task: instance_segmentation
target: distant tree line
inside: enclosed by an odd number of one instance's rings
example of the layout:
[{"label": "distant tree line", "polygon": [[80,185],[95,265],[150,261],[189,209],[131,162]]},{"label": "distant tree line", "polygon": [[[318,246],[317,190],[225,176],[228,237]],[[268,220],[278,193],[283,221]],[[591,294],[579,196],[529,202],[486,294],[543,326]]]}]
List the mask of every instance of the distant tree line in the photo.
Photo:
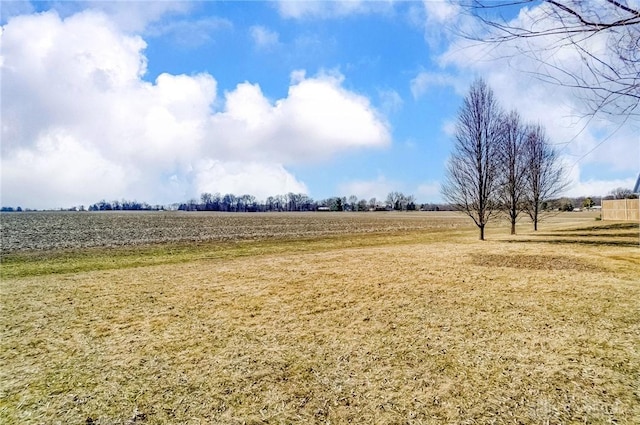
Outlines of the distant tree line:
[{"label": "distant tree line", "polygon": [[414,196],[396,192],[389,193],[385,201],[380,201],[374,198],[368,200],[352,195],[348,197],[332,197],[324,199],[316,200],[303,193],[294,193],[290,193],[272,196],[260,201],[255,196],[246,194],[239,196],[232,194],[202,193],[199,199],[194,199],[177,205],[177,210],[186,211],[252,212],[294,212],[317,211],[360,211],[385,210],[408,211],[417,210],[423,207],[433,210],[447,209],[447,205],[425,204],[421,206],[416,204]]},{"label": "distant tree line", "polygon": [[[192,199],[188,201],[169,205],[151,205],[145,202],[125,200],[118,200],[110,201],[102,200],[91,205],[87,208],[83,205],[60,209],[56,211],[157,211],[168,210],[191,211],[244,212],[293,212],[326,211],[437,211],[454,210],[450,204],[434,203],[417,204],[413,195],[406,195],[402,192],[394,191],[389,193],[384,200],[379,200],[375,197],[368,199],[359,198],[355,195],[339,197],[332,197],[316,200],[303,193],[292,193],[270,196],[263,200],[258,200],[255,196],[247,194],[243,195],[212,193],[202,193],[199,199]],[[2,207],[1,212],[22,212],[23,207]],[[30,209],[24,209],[24,211],[38,211]]]},{"label": "distant tree line", "polygon": [[603,198],[604,200],[625,199],[637,199],[639,194],[634,194],[632,190],[627,188],[619,187],[610,192],[609,194]]},{"label": "distant tree line", "polygon": [[[132,201],[125,200],[108,202],[108,201],[103,200],[89,206],[88,210],[91,211],[155,211],[164,210],[165,206],[158,205],[152,206],[144,202]],[[84,210],[84,206],[81,206],[75,210]]]},{"label": "distant tree line", "polygon": [[[417,204],[413,196],[405,195],[400,192],[390,192],[384,201],[379,201],[375,198],[368,199],[360,199],[353,195],[348,197],[332,197],[317,201],[310,198],[304,194],[292,194],[272,196],[265,201],[257,201],[254,196],[246,195],[238,197],[230,194],[224,195],[203,193],[200,200],[193,199],[188,202],[168,205],[153,205],[143,202],[122,200],[118,201],[100,201],[91,205],[87,208],[83,205],[60,209],[56,211],[160,211],[171,210],[194,211],[251,212],[330,211],[454,211],[458,210],[455,205],[444,203],[425,203]],[[600,206],[602,200],[619,199],[637,199],[638,195],[633,193],[631,189],[625,188],[616,188],[604,196],[563,197],[542,201],[539,209],[544,212],[557,211],[572,211],[577,208],[587,209]],[[15,212],[35,212],[39,210],[21,207],[2,206],[0,212],[4,213]],[[242,200],[234,204],[230,202],[233,198]],[[218,198],[220,203],[215,204]]]}]

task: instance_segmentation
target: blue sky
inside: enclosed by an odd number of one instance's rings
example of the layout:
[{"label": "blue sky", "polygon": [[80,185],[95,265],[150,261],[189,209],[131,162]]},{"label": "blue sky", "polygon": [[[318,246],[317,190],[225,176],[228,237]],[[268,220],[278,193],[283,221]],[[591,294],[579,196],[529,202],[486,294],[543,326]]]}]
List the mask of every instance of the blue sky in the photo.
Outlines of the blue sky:
[{"label": "blue sky", "polygon": [[541,122],[560,149],[573,179],[567,195],[602,195],[619,186],[631,187],[640,168],[639,123],[629,119],[623,126],[603,120],[579,118],[580,105],[572,91],[543,83],[521,71],[536,66],[521,58],[504,59],[508,46],[501,52],[456,38],[452,29],[470,25],[454,3],[435,1],[214,2],[2,2],[2,204],[35,208],[55,208],[123,198],[165,204],[196,198],[203,192],[252,194],[259,198],[289,192],[304,192],[317,199],[338,195],[383,199],[392,189],[415,195],[418,202],[440,202],[439,187],[452,143],[452,127],[469,83],[479,76],[487,80],[506,109],[517,108],[526,120]]}]

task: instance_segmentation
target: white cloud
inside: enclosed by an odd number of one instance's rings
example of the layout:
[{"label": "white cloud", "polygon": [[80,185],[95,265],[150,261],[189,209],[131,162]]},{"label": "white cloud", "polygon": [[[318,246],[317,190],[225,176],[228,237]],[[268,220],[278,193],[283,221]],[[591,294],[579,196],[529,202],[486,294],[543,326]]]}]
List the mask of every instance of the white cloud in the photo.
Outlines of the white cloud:
[{"label": "white cloud", "polygon": [[146,70],[145,43],[141,36],[123,34],[104,13],[86,11],[62,19],[54,12],[17,17],[3,27],[1,42],[2,90],[2,202],[7,205],[41,208],[88,204],[104,198],[133,198],[153,203],[175,202],[198,196],[200,190],[251,192],[255,195],[306,191],[306,186],[287,171],[285,167],[328,158],[346,150],[386,146],[390,141],[389,130],[368,99],[342,88],[343,78],[339,73],[325,73],[309,78],[302,71],[294,73],[287,97],[273,101],[266,98],[258,85],[244,82],[218,100],[216,80],[210,74],[188,75],[161,74],[152,84],[141,79]]},{"label": "white cloud", "polygon": [[449,137],[453,138],[455,136],[456,128],[456,121],[452,119],[448,119],[450,120],[447,120],[443,123],[442,128],[443,133]]},{"label": "white cloud", "polygon": [[[146,30],[148,26],[161,20],[164,16],[174,14],[183,14],[189,11],[193,6],[192,2],[180,1],[114,1],[92,0],[90,1],[82,0],[68,2],[69,9],[72,10],[78,7],[85,8],[89,8],[104,13],[122,30],[129,33],[138,33]],[[61,4],[56,6],[60,8]]]},{"label": "white cloud", "polygon": [[623,179],[592,179],[594,178],[581,179],[580,170],[577,166],[572,168],[568,168],[569,172],[568,178],[570,183],[566,190],[563,193],[564,196],[574,197],[585,196],[606,196],[613,190],[620,187],[629,189],[633,189],[636,179],[635,177],[631,177]]},{"label": "white cloud", "polygon": [[[153,24],[157,24],[168,16],[183,15],[191,11],[195,3],[181,0],[145,1],[115,1],[93,0],[65,0],[61,1],[49,2],[61,17],[66,18],[85,10],[91,10],[105,15],[122,31],[126,33],[141,33],[145,31]],[[4,17],[16,16],[34,12],[34,8],[30,1],[12,0],[3,2],[0,8],[3,23],[7,21]]]},{"label": "white cloud", "polygon": [[[198,193],[213,193],[218,192],[222,194],[229,193],[237,195],[251,194],[263,200],[272,195],[288,193],[308,193],[306,185],[298,180],[281,165],[255,162],[241,162],[235,161],[225,162],[209,159],[197,163],[197,176],[195,184]],[[274,188],[278,189],[274,193]]]},{"label": "white cloud", "polygon": [[61,21],[56,13],[50,12],[45,14],[17,17],[3,27],[2,40],[2,95],[3,137],[2,152],[4,157],[13,146],[24,146],[35,143],[41,133],[56,127],[80,127],[80,131],[91,131],[95,124],[104,127],[100,122],[110,115],[109,107],[119,108],[113,97],[143,88],[139,79],[146,71],[146,60],[141,52],[147,45],[140,37],[121,35],[104,15],[93,12],[84,12]]},{"label": "white cloud", "polygon": [[145,31],[145,35],[149,37],[156,37],[168,35],[177,44],[184,47],[194,48],[214,41],[213,34],[219,31],[233,28],[232,22],[226,19],[214,17],[208,17],[196,20],[176,20],[166,23],[161,23],[152,25]]},{"label": "white cloud", "polygon": [[436,181],[431,181],[420,184],[417,188],[416,198],[419,200],[424,200],[430,202],[438,202],[441,198],[441,192],[440,194],[441,187],[440,183]]},{"label": "white cloud", "polygon": [[263,26],[258,25],[250,27],[250,34],[257,48],[262,49],[271,49],[279,44],[279,34]]},{"label": "white cloud", "polygon": [[338,186],[338,192],[343,196],[355,195],[360,199],[367,199],[376,198],[379,202],[384,202],[390,192],[401,190],[407,195],[411,195],[415,196],[416,202],[441,202],[440,187],[439,181],[432,181],[424,182],[412,188],[405,190],[400,188],[405,185],[401,182],[387,179],[385,176],[381,175],[375,179],[371,180],[354,180],[343,183]]},{"label": "white cloud", "polygon": [[381,202],[385,200],[388,194],[392,191],[397,190],[397,182],[388,181],[384,176],[380,176],[374,180],[355,180],[341,184],[338,188],[339,193],[345,196],[355,195],[360,199],[364,199],[368,200],[374,198]]},{"label": "white cloud", "polygon": [[446,0],[423,0],[423,2],[426,12],[427,19],[434,24],[442,25],[454,22],[458,20],[462,11],[460,5]]},{"label": "white cloud", "polygon": [[468,13],[464,13],[463,9],[459,1],[453,0],[422,0],[422,9],[412,8],[410,18],[412,24],[423,30],[425,41],[432,52],[440,51],[452,37],[456,37],[461,31],[465,32],[476,25],[474,21]]},{"label": "white cloud", "polygon": [[312,18],[320,18],[324,19],[335,18],[340,18],[356,14],[383,13],[389,13],[393,8],[395,1],[393,0],[382,1],[378,0],[343,0],[309,1],[279,0],[277,5],[280,15],[285,18],[297,19]]},{"label": "white cloud", "polygon": [[97,201],[101,199],[119,199],[120,193],[126,189],[126,175],[132,171],[103,157],[99,152],[79,143],[72,137],[60,130],[50,132],[39,139],[34,147],[27,149],[19,149],[12,153],[11,159],[2,157],[2,199],[8,205],[21,205],[29,207],[41,205],[39,201],[50,199],[52,189],[55,190],[55,200],[62,206],[78,205],[84,203],[76,194],[83,193],[84,199]]},{"label": "white cloud", "polygon": [[307,16],[321,15],[325,13],[324,10],[325,5],[319,2],[305,1],[293,1],[286,0],[277,2],[278,11],[282,17],[298,19]]},{"label": "white cloud", "polygon": [[435,86],[438,87],[452,86],[458,93],[464,93],[464,84],[461,78],[455,76],[450,74],[433,72],[420,71],[417,76],[410,81],[410,87],[414,100],[428,93],[429,89]]},{"label": "white cloud", "polygon": [[381,109],[387,114],[398,112],[402,107],[404,102],[403,102],[402,98],[397,91],[390,89],[386,90],[379,90],[378,94],[380,99]]},{"label": "white cloud", "polygon": [[235,90],[226,94],[224,111],[213,116],[211,121],[212,133],[216,135],[216,144],[211,146],[212,152],[222,157],[253,161],[266,158],[284,164],[311,162],[327,158],[346,149],[387,146],[390,142],[390,135],[386,124],[380,119],[367,98],[341,88],[342,76],[325,74],[312,78],[306,78],[299,72],[294,75],[294,82],[290,87],[287,97],[272,103],[265,97],[257,84],[240,83]]}]

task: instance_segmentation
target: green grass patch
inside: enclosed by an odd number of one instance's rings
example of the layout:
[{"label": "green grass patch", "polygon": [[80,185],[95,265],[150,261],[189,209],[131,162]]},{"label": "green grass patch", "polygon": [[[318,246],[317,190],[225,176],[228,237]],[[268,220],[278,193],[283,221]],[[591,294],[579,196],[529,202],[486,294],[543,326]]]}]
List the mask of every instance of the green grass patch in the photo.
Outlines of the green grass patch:
[{"label": "green grass patch", "polygon": [[67,250],[53,250],[29,252],[18,252],[3,255],[0,265],[0,278],[11,278],[82,272],[96,270],[108,270],[168,264],[176,264],[199,260],[230,259],[241,257],[296,252],[315,252],[336,249],[375,246],[383,244],[396,245],[432,240],[436,238],[445,239],[455,238],[466,233],[462,231],[455,232],[440,230],[433,230],[428,232],[406,232],[373,234],[321,236],[314,238],[273,238],[254,241],[245,240],[217,242],[175,242],[133,247],[99,248],[90,248]]}]

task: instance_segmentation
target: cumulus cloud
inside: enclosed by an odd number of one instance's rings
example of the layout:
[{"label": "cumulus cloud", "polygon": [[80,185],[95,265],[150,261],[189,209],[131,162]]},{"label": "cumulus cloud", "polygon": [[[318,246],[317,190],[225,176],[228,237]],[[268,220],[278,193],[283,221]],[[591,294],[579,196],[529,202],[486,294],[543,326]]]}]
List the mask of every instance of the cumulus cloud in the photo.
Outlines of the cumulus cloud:
[{"label": "cumulus cloud", "polygon": [[370,147],[382,147],[389,144],[390,136],[387,126],[377,114],[367,98],[348,91],[341,87],[342,75],[322,74],[313,78],[306,78],[303,73],[294,72],[287,97],[272,103],[265,97],[257,84],[243,83],[225,95],[225,109],[212,117],[211,122],[217,143],[210,145],[211,152],[225,159],[229,157],[251,161],[263,158],[285,164],[312,162],[327,158],[342,150]]},{"label": "cumulus cloud", "polygon": [[[126,177],[136,170],[127,170],[125,166],[110,161],[102,156],[99,151],[83,145],[61,129],[44,135],[29,149],[20,148],[13,152],[10,160],[2,159],[2,199],[9,205],[37,206],[41,200],[50,200],[51,190],[55,190],[55,199],[61,206],[79,205],[78,192],[82,192],[86,199],[118,199],[126,188]],[[54,205],[39,204],[50,207]],[[42,176],[48,179],[44,182]]]},{"label": "cumulus cloud", "polygon": [[[290,193],[307,193],[308,189],[304,183],[299,181],[281,165],[277,164],[254,162],[241,162],[235,161],[225,162],[211,159],[207,159],[197,164],[197,178],[195,184],[198,193],[216,193],[232,193],[237,195],[250,194],[255,196],[259,199],[264,199],[275,194]],[[271,188],[279,188],[278,193],[274,192]],[[259,180],[254,177],[260,176]]]},{"label": "cumulus cloud", "polygon": [[326,73],[308,78],[302,71],[295,74],[286,97],[273,101],[266,98],[258,85],[246,81],[219,98],[216,79],[209,74],[189,75],[160,74],[153,83],[142,80],[146,71],[145,42],[142,37],[124,32],[103,12],[85,11],[63,19],[55,12],[16,17],[3,27],[1,42],[2,101],[2,204],[43,208],[92,203],[103,198],[134,198],[154,203],[168,203],[199,195],[200,191],[220,192],[228,191],[249,192],[255,195],[306,191],[306,187],[285,168],[329,157],[345,150],[385,146],[391,140],[387,126],[366,98],[343,88],[342,75]]}]

